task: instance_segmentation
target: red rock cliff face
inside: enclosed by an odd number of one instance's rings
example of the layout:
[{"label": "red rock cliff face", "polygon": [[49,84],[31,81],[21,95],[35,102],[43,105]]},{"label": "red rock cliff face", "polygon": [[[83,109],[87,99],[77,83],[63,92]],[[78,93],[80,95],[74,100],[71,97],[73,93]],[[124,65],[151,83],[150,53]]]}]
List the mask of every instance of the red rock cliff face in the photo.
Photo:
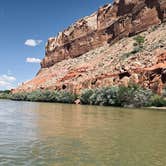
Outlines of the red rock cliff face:
[{"label": "red rock cliff face", "polygon": [[[41,69],[38,73],[37,76],[30,81],[24,83],[12,92],[14,93],[26,91],[30,92],[38,89],[61,90],[63,89],[75,93],[80,93],[82,89],[101,87],[119,85],[126,85],[132,82],[140,85],[146,88],[150,88],[156,92],[161,93],[166,83],[166,4],[166,0],[117,0],[111,5],[109,4],[102,7],[95,13],[78,21],[62,32],[56,37],[50,38],[49,39],[46,45],[46,55],[41,64]],[[138,44],[132,36],[139,34],[146,40],[138,50]]]},{"label": "red rock cliff face", "polygon": [[131,36],[143,31],[147,30],[150,26],[159,24],[166,20],[166,0],[116,0],[113,4],[109,4],[102,7],[96,12],[89,16],[79,20],[75,23],[62,32],[57,35],[59,36],[55,37],[49,39],[46,45],[46,53],[45,57],[41,63],[41,68],[46,68],[51,66],[65,59],[71,58],[75,58],[93,49],[101,46],[107,43],[113,43],[124,37]]}]

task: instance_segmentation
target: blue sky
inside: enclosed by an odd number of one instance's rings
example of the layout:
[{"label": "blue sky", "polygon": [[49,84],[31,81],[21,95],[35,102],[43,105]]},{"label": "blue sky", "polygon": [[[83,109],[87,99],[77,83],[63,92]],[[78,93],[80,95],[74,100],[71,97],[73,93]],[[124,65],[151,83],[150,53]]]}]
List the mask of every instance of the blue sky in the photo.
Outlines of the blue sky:
[{"label": "blue sky", "polygon": [[45,44],[48,38],[52,36],[56,36],[56,34],[64,29],[79,18],[89,15],[100,7],[107,3],[111,3],[111,0],[0,0],[0,57],[1,61],[0,68],[0,89],[6,89],[10,88],[15,87],[20,83],[29,80],[33,78],[40,68],[40,64],[38,63],[44,56],[45,49]]}]

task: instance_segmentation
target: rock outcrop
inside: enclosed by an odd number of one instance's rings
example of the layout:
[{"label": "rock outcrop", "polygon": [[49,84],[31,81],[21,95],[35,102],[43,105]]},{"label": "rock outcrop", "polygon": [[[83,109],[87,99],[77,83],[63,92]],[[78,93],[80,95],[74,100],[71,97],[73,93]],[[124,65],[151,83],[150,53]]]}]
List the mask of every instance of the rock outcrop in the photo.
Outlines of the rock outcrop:
[{"label": "rock outcrop", "polygon": [[50,67],[56,63],[69,58],[75,58],[93,49],[103,45],[106,43],[113,43],[119,40],[124,37],[134,35],[145,30],[149,27],[153,25],[157,25],[162,22],[166,20],[166,4],[165,0],[117,0],[112,4],[114,5],[108,4],[102,7],[96,12],[89,16],[79,20],[75,23],[62,32],[58,34],[58,36],[49,39],[46,45],[46,55],[41,64],[42,68]]},{"label": "rock outcrop", "polygon": [[[164,23],[166,20],[166,0],[116,0],[113,4],[108,4],[102,7],[96,12],[89,16],[79,20],[61,33],[56,37],[49,38],[46,47],[46,54],[41,63],[41,69],[33,80],[22,84],[22,85],[13,91],[15,93],[25,91],[32,91],[38,89],[42,89],[59,90],[63,89],[71,91],[78,94],[82,89],[100,87],[114,85],[126,85],[131,82],[139,84],[146,88],[150,88],[160,93],[166,82],[166,24]],[[144,41],[141,46],[135,42],[134,36],[138,34],[143,37]]]}]

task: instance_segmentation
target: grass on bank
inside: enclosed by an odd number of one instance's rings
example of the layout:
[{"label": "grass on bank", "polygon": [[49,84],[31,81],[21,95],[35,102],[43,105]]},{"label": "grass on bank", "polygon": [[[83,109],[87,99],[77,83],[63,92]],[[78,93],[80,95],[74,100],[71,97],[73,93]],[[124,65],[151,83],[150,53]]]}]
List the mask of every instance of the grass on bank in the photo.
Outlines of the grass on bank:
[{"label": "grass on bank", "polygon": [[152,91],[148,89],[144,89],[137,85],[130,85],[127,87],[123,86],[117,87],[110,87],[91,89],[87,89],[82,91],[80,95],[73,94],[69,92],[65,91],[50,91],[46,90],[44,91],[39,90],[29,93],[25,92],[13,94],[10,93],[10,91],[6,91],[0,92],[0,99],[8,99],[20,101],[28,101],[45,102],[66,103],[72,104],[73,103],[78,99],[80,100],[81,104],[96,105],[109,106],[130,107],[145,107],[154,106],[159,107],[166,106],[166,101],[164,97],[153,93]]}]

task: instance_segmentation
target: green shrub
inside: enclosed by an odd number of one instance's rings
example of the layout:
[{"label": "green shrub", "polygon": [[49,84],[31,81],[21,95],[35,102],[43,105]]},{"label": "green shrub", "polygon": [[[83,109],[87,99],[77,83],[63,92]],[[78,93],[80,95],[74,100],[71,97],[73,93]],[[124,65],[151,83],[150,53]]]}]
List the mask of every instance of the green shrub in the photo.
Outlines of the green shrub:
[{"label": "green shrub", "polygon": [[0,91],[0,99],[9,99],[10,97],[10,95],[11,91],[9,90],[2,90],[4,91]]},{"label": "green shrub", "polygon": [[82,104],[100,105],[111,106],[124,106],[122,107],[130,106],[137,107],[148,106],[151,98],[152,94],[151,90],[146,90],[142,88],[137,85],[130,85],[127,87],[123,86],[117,87],[110,87],[91,90],[86,90],[80,95],[80,99]]},{"label": "green shrub", "polygon": [[135,91],[134,97],[132,102],[135,107],[149,106],[151,96],[153,95],[152,91],[147,89],[146,90],[144,89],[137,89],[139,90]]},{"label": "green shrub", "polygon": [[4,93],[0,93],[0,99],[9,99],[10,98],[10,94]]},{"label": "green shrub", "polygon": [[152,94],[151,90],[146,90],[136,85],[129,85],[128,87],[124,87],[124,86],[119,87],[119,93],[118,98],[120,105],[126,107],[126,106],[139,107],[145,106],[149,105],[150,97],[151,99]]},{"label": "green shrub", "polygon": [[155,94],[155,95],[152,96],[150,100],[150,106],[154,106],[159,107],[166,106],[166,100],[161,96]]},{"label": "green shrub", "polygon": [[38,91],[34,91],[30,93],[20,93],[12,94],[11,97],[12,100],[16,100],[29,101],[48,102],[53,102],[70,103],[74,103],[74,102],[76,99],[76,95],[66,91],[44,91],[36,90]]},{"label": "green shrub", "polygon": [[100,105],[111,106],[118,106],[119,104],[117,99],[118,91],[118,87],[109,87],[105,88],[100,88],[99,90],[99,88],[92,90],[91,89],[83,91],[81,95],[80,96],[80,100],[82,104]]},{"label": "green shrub", "polygon": [[89,89],[85,89],[85,91],[84,89],[79,97],[80,100],[82,104],[90,104],[90,97],[93,95],[94,91],[95,90]]},{"label": "green shrub", "polygon": [[37,90],[38,91],[34,91],[30,93],[27,93],[26,100],[29,101],[41,101],[43,99],[43,95],[41,91]]},{"label": "green shrub", "polygon": [[15,100],[21,101],[25,100],[26,102],[27,98],[27,94],[29,93],[23,92],[21,93],[11,94],[10,99]]},{"label": "green shrub", "polygon": [[0,90],[0,94],[10,94],[12,92],[9,90]]},{"label": "green shrub", "polygon": [[102,91],[102,89],[95,89],[93,93],[90,97],[89,100],[90,100],[90,104],[93,105],[104,105],[105,102],[104,99],[105,101],[104,94]]},{"label": "green shrub", "polygon": [[117,99],[118,93],[118,87],[108,87],[106,88],[96,89],[90,98],[90,104],[97,105],[113,106],[118,106],[119,104]]},{"label": "green shrub", "polygon": [[145,41],[145,37],[139,35],[134,38],[134,39],[138,45],[142,45]]},{"label": "green shrub", "polygon": [[76,95],[66,91],[61,91],[57,92],[60,93],[58,95],[57,102],[64,103],[71,103],[69,104],[74,103],[75,99],[76,101],[77,96]]},{"label": "green shrub", "polygon": [[58,102],[58,100],[60,97],[60,93],[57,91],[50,91],[49,97],[48,97],[51,103],[52,102]]}]

